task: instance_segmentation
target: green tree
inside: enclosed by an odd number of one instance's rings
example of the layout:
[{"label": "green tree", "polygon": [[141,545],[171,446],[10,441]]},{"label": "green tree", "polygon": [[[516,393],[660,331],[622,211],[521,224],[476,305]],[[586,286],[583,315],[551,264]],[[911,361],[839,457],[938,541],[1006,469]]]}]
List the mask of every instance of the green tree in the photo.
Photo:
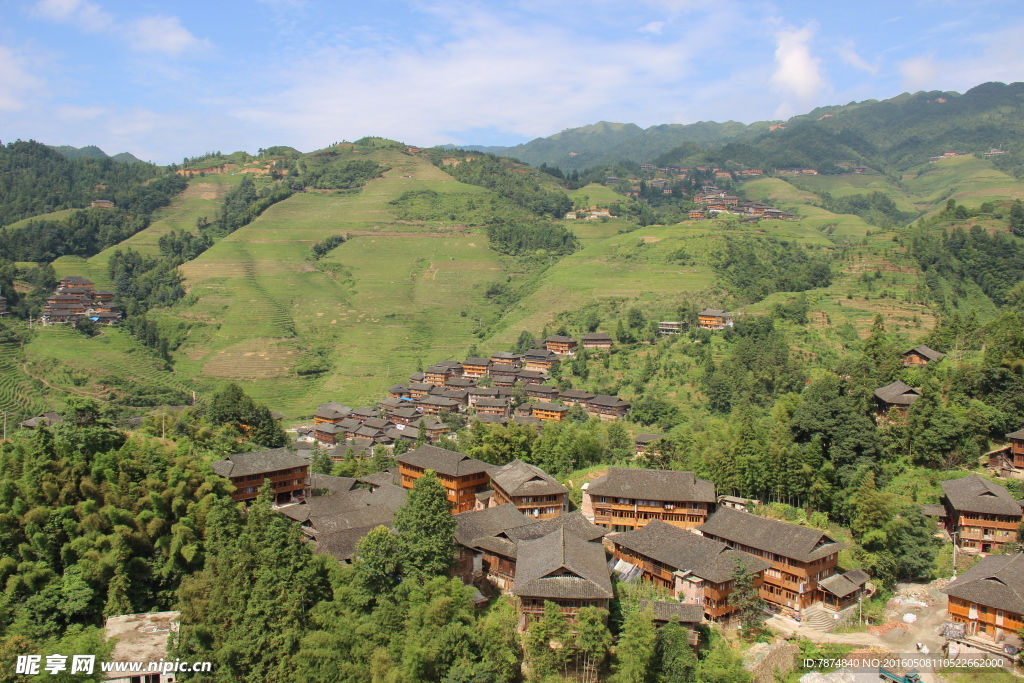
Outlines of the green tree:
[{"label": "green tree", "polygon": [[741,623],[744,634],[749,637],[757,633],[763,626],[765,621],[764,602],[755,583],[756,576],[748,570],[745,561],[740,557],[736,555],[731,575],[733,589],[728,598],[729,604],[737,609],[737,615]]},{"label": "green tree", "polygon": [[416,480],[404,503],[395,514],[394,527],[399,533],[399,555],[404,575],[408,577],[423,578],[445,575],[454,560],[453,537],[456,525],[445,490],[436,474],[429,469],[423,476]]},{"label": "green tree", "polygon": [[653,612],[649,609],[632,611],[626,617],[622,633],[617,646],[617,663],[614,675],[609,680],[613,683],[647,683],[653,679],[654,674],[657,639]]},{"label": "green tree", "polygon": [[[559,672],[567,663],[569,651],[569,629],[559,606],[551,601],[544,601],[544,616],[531,622],[526,634],[524,644],[529,661],[531,681],[542,681]],[[558,647],[552,647],[553,642]]]},{"label": "green tree", "polygon": [[518,354],[522,354],[531,349],[536,348],[536,341],[533,335],[524,329],[519,336],[514,347],[513,352]]},{"label": "green tree", "polygon": [[388,527],[378,526],[372,530],[356,544],[356,557],[353,563],[358,580],[368,594],[378,596],[386,594],[396,586],[400,579],[400,551],[398,539]]},{"label": "green tree", "polygon": [[658,631],[656,657],[658,665],[656,683],[692,683],[696,680],[697,658],[693,648],[689,642],[689,631],[673,619]]},{"label": "green tree", "polygon": [[317,443],[313,449],[312,457],[310,459],[310,470],[315,473],[330,475],[334,464],[330,455]]},{"label": "green tree", "polygon": [[583,682],[588,683],[598,680],[598,673],[606,657],[612,641],[612,636],[607,626],[608,614],[606,610],[594,607],[583,607],[577,612],[574,642],[576,649],[582,653]]}]

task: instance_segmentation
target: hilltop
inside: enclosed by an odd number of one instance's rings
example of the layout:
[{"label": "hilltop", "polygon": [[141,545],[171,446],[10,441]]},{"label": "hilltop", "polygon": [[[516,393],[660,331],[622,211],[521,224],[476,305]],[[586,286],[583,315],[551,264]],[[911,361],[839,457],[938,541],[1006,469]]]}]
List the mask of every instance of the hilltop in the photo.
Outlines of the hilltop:
[{"label": "hilltop", "polygon": [[129,152],[123,152],[113,155],[109,155],[101,149],[94,145],[90,145],[79,148],[67,145],[53,146],[51,148],[68,159],[85,158],[91,158],[104,159],[108,158],[120,163],[142,163],[142,161]]}]

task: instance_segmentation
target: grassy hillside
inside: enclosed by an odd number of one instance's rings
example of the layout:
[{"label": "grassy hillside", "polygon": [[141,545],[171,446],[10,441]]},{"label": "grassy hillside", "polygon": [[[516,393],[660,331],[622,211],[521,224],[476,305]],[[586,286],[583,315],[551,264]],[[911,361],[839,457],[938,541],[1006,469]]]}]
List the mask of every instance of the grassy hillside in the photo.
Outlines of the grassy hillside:
[{"label": "grassy hillside", "polygon": [[[797,220],[741,223],[735,218],[642,227],[629,218],[558,221],[578,235],[579,250],[544,267],[497,253],[488,241],[484,224],[488,215],[514,221],[525,214],[512,201],[484,188],[459,182],[423,155],[411,155],[398,145],[339,146],[342,158],[367,158],[389,169],[359,190],[307,190],[281,201],[180,268],[188,295],[172,307],[152,310],[149,315],[175,343],[173,372],[123,332],[112,330],[94,339],[53,328],[41,331],[21,350],[0,359],[13,373],[0,389],[0,400],[30,412],[65,392],[123,401],[125,396],[165,397],[167,403],[235,380],[251,394],[292,418],[308,415],[317,404],[334,399],[353,405],[373,404],[388,385],[441,358],[461,358],[474,343],[483,351],[509,348],[523,329],[536,335],[566,324],[574,335],[575,312],[595,306],[607,331],[629,306],[639,305],[649,320],[674,319],[680,306],[723,306],[740,315],[761,315],[794,301],[796,293],[780,291],[759,300],[742,297],[714,265],[729,240],[770,240],[832,259],[832,285],[806,293],[807,324],[789,324],[794,346],[811,367],[824,367],[867,332],[876,313],[908,344],[926,334],[936,319],[921,293],[923,276],[901,240],[903,228],[881,229],[859,216],[820,208],[823,199],[882,193],[903,211],[936,215],[950,198],[971,208],[990,201],[1005,214],[1012,199],[1024,196],[1024,185],[986,159],[965,156],[911,167],[899,177],[874,172],[831,176],[763,177],[741,183],[744,195],[796,213]],[[108,288],[107,265],[114,250],[128,246],[146,255],[158,255],[157,239],[172,230],[195,232],[197,219],[213,220],[226,193],[253,171],[259,188],[269,183],[270,160],[239,156],[237,173],[191,178],[187,190],[154,214],[149,228],[89,259],[62,257],[54,263],[57,275],[82,274]],[[628,201],[605,185],[593,184],[567,193],[574,202],[601,206]],[[1007,220],[988,215],[975,219],[939,221],[933,231],[975,225],[1006,232]],[[995,313],[991,302],[971,288],[964,295],[983,320]],[[699,395],[695,386],[663,389],[684,408]],[[317,261],[311,246],[334,235],[346,241]],[[288,162],[302,166],[315,156],[292,153]],[[617,371],[613,365],[605,380],[612,389]],[[694,358],[679,359],[698,373]]]}]

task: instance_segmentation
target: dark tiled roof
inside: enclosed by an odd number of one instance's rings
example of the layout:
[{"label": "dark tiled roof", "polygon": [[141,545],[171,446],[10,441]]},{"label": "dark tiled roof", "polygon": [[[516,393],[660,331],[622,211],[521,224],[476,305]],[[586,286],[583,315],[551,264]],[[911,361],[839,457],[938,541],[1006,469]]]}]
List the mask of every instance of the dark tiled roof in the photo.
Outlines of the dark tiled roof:
[{"label": "dark tiled roof", "polygon": [[463,365],[464,368],[466,365],[481,366],[487,366],[491,364],[490,359],[476,357],[467,358]]},{"label": "dark tiled roof", "polygon": [[703,310],[698,314],[702,316],[717,317],[723,317],[726,315],[726,311],[719,309],[709,309],[711,308]]},{"label": "dark tiled roof", "polygon": [[329,423],[322,423],[314,426],[314,432],[319,432],[325,434],[337,434],[346,431],[346,428],[339,424]]},{"label": "dark tiled roof", "polygon": [[529,425],[539,425],[544,422],[538,418],[527,416],[518,416],[518,415],[513,418],[513,421],[520,424]]},{"label": "dark tiled roof", "polygon": [[442,396],[435,396],[431,395],[422,398],[418,400],[418,404],[442,407],[454,407],[460,405],[460,401]]},{"label": "dark tiled roof", "polygon": [[527,380],[536,379],[540,380],[544,379],[548,376],[539,371],[529,370],[520,370],[517,375],[519,379]]},{"label": "dark tiled roof", "polygon": [[520,512],[514,505],[509,503],[504,505],[488,508],[484,510],[465,512],[455,516],[456,525],[455,538],[458,543],[468,547],[474,547],[478,539],[495,536],[509,530],[534,523],[530,518]]},{"label": "dark tiled roof", "polygon": [[347,416],[352,412],[350,407],[346,406],[335,401],[331,401],[318,407],[318,411],[327,410],[335,411],[343,414],[343,416]]},{"label": "dark tiled roof", "polygon": [[327,490],[330,494],[343,493],[350,491],[355,487],[357,480],[349,477],[342,477],[316,473],[310,473],[310,489],[316,489]]},{"label": "dark tiled roof", "polygon": [[571,399],[588,401],[589,400],[595,398],[596,395],[582,390],[574,389],[568,389],[560,393],[560,397],[564,399]]},{"label": "dark tiled roof", "polygon": [[503,424],[507,424],[508,419],[497,415],[483,414],[475,414],[472,419],[476,421],[484,423]]},{"label": "dark tiled roof", "polygon": [[426,374],[422,372],[417,372],[412,374],[408,377],[412,383],[422,382]]},{"label": "dark tiled roof", "polygon": [[374,417],[375,418],[369,418],[363,421],[363,426],[373,429],[383,429],[392,424],[388,420]]},{"label": "dark tiled roof", "polygon": [[598,395],[588,401],[589,404],[610,407],[629,406],[629,403],[615,396]]},{"label": "dark tiled roof", "polygon": [[395,393],[397,394],[408,393],[409,389],[408,385],[399,384],[389,386],[388,391],[390,393]]},{"label": "dark tiled roof", "polygon": [[520,370],[512,365],[496,364],[490,368],[490,375],[511,374],[517,374]]},{"label": "dark tiled roof", "polygon": [[975,474],[960,479],[940,482],[946,497],[953,509],[962,512],[972,512],[988,514],[1015,516],[1021,517],[1021,509],[1019,505],[1006,488],[985,479]]},{"label": "dark tiled roof", "polygon": [[421,414],[414,407],[406,405],[406,407],[399,408],[392,413],[392,417],[404,418],[408,419],[415,418]]},{"label": "dark tiled roof", "polygon": [[703,605],[657,601],[639,600],[639,607],[641,611],[650,608],[656,621],[677,621],[681,624],[698,624],[703,621],[704,611]]},{"label": "dark tiled roof", "polygon": [[518,354],[510,352],[497,352],[491,355],[492,358],[498,358],[508,360],[517,360],[522,358],[522,354]]},{"label": "dark tiled roof", "polygon": [[899,380],[888,385],[874,390],[874,395],[886,403],[900,405],[908,405],[914,402],[920,395],[920,391],[910,386]]},{"label": "dark tiled roof", "polygon": [[293,453],[287,448],[273,449],[250,453],[242,453],[231,455],[224,459],[210,464],[213,471],[220,476],[229,477],[247,476],[292,468],[307,467],[309,462],[304,458]]},{"label": "dark tiled roof", "polygon": [[576,339],[568,336],[560,335],[553,335],[543,340],[546,343],[550,342],[559,343],[576,343]]},{"label": "dark tiled roof", "polygon": [[553,359],[555,356],[554,352],[544,349],[530,349],[523,355],[527,359]]},{"label": "dark tiled roof", "polygon": [[476,380],[471,378],[454,377],[448,380],[446,385],[452,388],[469,388],[476,385]]},{"label": "dark tiled roof", "polygon": [[66,276],[60,280],[61,283],[82,284],[86,284],[90,285],[95,283],[81,276],[74,276]]},{"label": "dark tiled roof", "polygon": [[415,449],[396,457],[396,461],[425,469],[429,469],[441,474],[452,476],[463,476],[476,473],[489,471],[492,466],[488,464],[461,453],[423,444]]},{"label": "dark tiled roof", "polygon": [[399,485],[401,481],[401,477],[397,467],[392,469],[358,478],[359,482],[368,484],[372,486],[382,486],[386,484],[390,484]]},{"label": "dark tiled roof", "polygon": [[491,387],[474,387],[468,390],[468,396],[495,397],[499,396],[497,388]]},{"label": "dark tiled roof", "polygon": [[748,554],[730,550],[725,543],[709,539],[659,520],[655,520],[642,527],[632,531],[620,533],[609,538],[613,543],[665,564],[677,571],[690,571],[699,577],[715,583],[720,583],[730,580],[737,558],[753,573],[772,566],[769,562]]},{"label": "dark tiled roof", "polygon": [[315,534],[315,551],[319,553],[330,554],[340,561],[345,562],[349,561],[355,556],[357,543],[378,525],[368,525],[347,529]]},{"label": "dark tiled roof", "polygon": [[557,395],[560,393],[558,388],[553,386],[538,384],[526,386],[525,391],[528,392],[539,393],[549,395]]},{"label": "dark tiled roof", "polygon": [[1024,428],[1015,432],[1009,433],[1004,436],[1008,439],[1024,439]]},{"label": "dark tiled roof", "polygon": [[582,335],[582,341],[610,341],[612,340],[611,336],[607,333],[599,332],[594,333],[588,333]]},{"label": "dark tiled roof", "polygon": [[661,439],[665,435],[657,434],[640,433],[636,435],[633,439],[634,443],[645,444],[649,444]]},{"label": "dark tiled roof", "polygon": [[514,496],[553,495],[566,493],[568,489],[538,467],[526,463],[517,459],[505,465],[494,469],[490,473],[492,485],[499,487],[509,495]]},{"label": "dark tiled roof", "polygon": [[375,408],[367,407],[360,407],[352,410],[352,415],[358,417],[364,417],[368,418],[377,416],[377,411]]},{"label": "dark tiled roof", "polygon": [[571,409],[567,406],[542,401],[533,405],[534,410],[540,410],[563,413]]},{"label": "dark tiled roof", "polygon": [[1006,610],[1018,614],[1024,614],[1024,554],[1014,555],[989,555],[969,569],[956,580],[946,586],[943,590],[947,595],[979,604]]},{"label": "dark tiled roof", "polygon": [[514,595],[544,598],[590,599],[609,599],[614,597],[603,547],[598,543],[587,542],[561,528],[541,538],[523,541],[519,544],[515,586],[513,591]]},{"label": "dark tiled roof", "polygon": [[481,398],[476,401],[475,406],[480,407],[506,408],[510,405],[508,399],[504,398]]},{"label": "dark tiled roof", "polygon": [[593,524],[584,517],[580,511],[569,513],[538,521],[534,524],[511,530],[505,534],[510,539],[517,542],[525,540],[529,540],[542,537],[556,530],[561,529],[586,541],[594,541],[600,539],[607,533],[607,529]]},{"label": "dark tiled roof", "polygon": [[716,502],[715,488],[712,482],[694,477],[694,472],[641,469],[631,469],[611,467],[607,474],[591,481],[585,493],[596,495],[671,502]]},{"label": "dark tiled roof", "polygon": [[927,517],[943,517],[947,515],[946,509],[943,505],[935,504],[923,504],[920,506],[923,515]]},{"label": "dark tiled roof", "polygon": [[810,528],[773,520],[723,506],[698,528],[702,533],[720,538],[730,543],[742,545],[801,561],[808,562],[827,556],[844,548],[847,544],[837,542],[823,532]]},{"label": "dark tiled roof", "polygon": [[914,353],[925,357],[932,361],[939,361],[947,355],[924,345],[920,345],[903,353],[904,356]]}]

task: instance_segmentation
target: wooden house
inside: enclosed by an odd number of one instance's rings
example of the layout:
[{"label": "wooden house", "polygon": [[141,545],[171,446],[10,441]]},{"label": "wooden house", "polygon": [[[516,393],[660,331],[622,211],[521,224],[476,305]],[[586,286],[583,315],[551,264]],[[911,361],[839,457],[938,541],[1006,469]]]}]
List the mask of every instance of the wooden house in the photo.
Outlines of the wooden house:
[{"label": "wooden house", "polygon": [[570,409],[566,406],[544,402],[540,402],[532,406],[532,416],[544,421],[551,421],[549,420],[559,421],[563,420]]},{"label": "wooden house", "polygon": [[720,309],[705,309],[698,314],[698,326],[705,329],[716,330],[722,330],[733,325],[733,320],[731,315]]},{"label": "wooden house", "polygon": [[552,351],[545,349],[532,349],[527,351],[524,355],[525,369],[534,371],[549,372],[553,366],[559,362],[557,355]]},{"label": "wooden house", "polygon": [[404,384],[398,384],[388,387],[388,397],[391,398],[406,399],[411,398],[410,388]]},{"label": "wooden house", "polygon": [[586,409],[589,414],[600,417],[601,420],[613,420],[625,417],[631,408],[629,403],[617,397],[604,395],[598,395],[586,402]]},{"label": "wooden house", "polygon": [[635,436],[633,440],[635,455],[639,456],[644,455],[657,455],[651,448],[651,445],[663,438],[663,435],[658,434],[640,433]]},{"label": "wooden house", "polygon": [[270,479],[275,502],[279,504],[290,502],[310,495],[309,462],[304,458],[294,454],[285,447],[251,453],[236,454],[210,464],[213,472],[230,480],[235,487],[231,500],[247,502],[256,499],[265,480]]},{"label": "wooden house", "polygon": [[427,470],[433,470],[440,479],[446,490],[453,514],[469,511],[475,506],[475,494],[488,488],[490,465],[460,453],[424,444],[413,450],[395,457],[399,464],[403,488],[412,488],[416,479],[422,477]]},{"label": "wooden house", "polygon": [[[508,539],[506,532],[535,522],[518,511],[514,505],[503,504],[465,512],[456,516],[455,544],[456,550],[452,575],[471,586],[476,578],[486,578],[503,591],[510,590],[515,576],[516,553],[515,548],[516,544]],[[486,546],[493,546],[494,550],[488,553],[481,547],[481,543]]]},{"label": "wooden house", "polygon": [[920,367],[928,365],[930,363],[936,363],[944,358],[946,354],[934,350],[924,345],[920,345],[901,354],[902,365],[905,367]]},{"label": "wooden house", "polygon": [[596,395],[582,390],[574,389],[568,389],[559,393],[558,397],[561,402],[568,405],[585,404],[592,399],[596,397]]},{"label": "wooden house", "polygon": [[811,605],[824,599],[824,591],[819,586],[819,582],[835,574],[839,551],[846,547],[846,543],[837,542],[823,531],[766,518],[729,508],[721,508],[697,529],[704,537],[723,542],[733,548],[769,560],[773,565],[763,572],[764,581],[760,588],[760,596],[784,613],[800,613]]},{"label": "wooden house", "polygon": [[409,401],[405,401],[401,399],[388,397],[378,402],[377,409],[384,414],[389,415],[396,410],[400,409],[409,404]]},{"label": "wooden house", "polygon": [[434,385],[423,382],[411,382],[409,385],[409,396],[413,401],[420,399],[429,395],[431,390]]},{"label": "wooden house", "polygon": [[611,600],[614,596],[604,550],[600,543],[586,541],[567,531],[562,527],[541,538],[518,542],[515,584],[512,592],[519,600],[523,627],[544,615],[546,600],[556,603],[567,620],[574,621],[579,609],[587,606],[608,609]]},{"label": "wooden house", "polygon": [[92,298],[94,302],[110,302],[114,300],[115,296],[115,292],[108,290],[96,290],[92,292]]},{"label": "wooden house", "polygon": [[697,209],[693,210],[690,210],[688,214],[688,219],[700,221],[706,219],[706,212],[702,209]]},{"label": "wooden house", "polygon": [[672,602],[644,600],[638,602],[640,611],[649,610],[654,616],[654,623],[657,628],[661,628],[671,622],[677,622],[687,630],[689,644],[693,647],[699,646],[700,634],[699,629],[704,620],[704,610],[701,605]]},{"label": "wooden house", "polygon": [[545,349],[560,355],[571,355],[575,354],[578,342],[575,338],[562,335],[553,335],[542,341]]},{"label": "wooden house", "polygon": [[616,531],[628,531],[644,526],[654,520],[660,520],[684,529],[694,528],[704,523],[715,508],[716,497],[714,483],[696,477],[693,472],[610,467],[607,474],[584,484],[581,509],[585,517],[597,525]]},{"label": "wooden house", "polygon": [[90,208],[99,208],[110,209],[114,207],[115,205],[113,201],[104,199],[99,199],[90,201]]},{"label": "wooden house", "polygon": [[1017,540],[1017,531],[1022,519],[1022,508],[1005,487],[991,482],[975,474],[963,478],[940,482],[944,492],[943,503],[947,510],[948,524],[947,530],[960,547],[974,549],[984,553],[997,552]]},{"label": "wooden house", "polygon": [[763,581],[762,573],[771,567],[771,562],[759,557],[731,549],[726,543],[709,539],[656,519],[642,528],[610,536],[616,563],[615,570],[622,576],[629,576],[639,571],[644,579],[670,591],[675,598],[687,604],[700,605],[707,619],[716,620],[726,617],[736,610],[728,601],[734,583],[732,575],[737,563],[742,563],[747,573],[755,574],[755,585],[759,587]]},{"label": "wooden house", "polygon": [[560,394],[558,387],[541,384],[529,384],[524,387],[524,394],[529,397],[541,399],[547,401],[557,400]]},{"label": "wooden house", "polygon": [[376,409],[369,407],[361,407],[352,410],[350,416],[352,418],[362,422],[368,419],[377,417],[377,413]]},{"label": "wooden house", "polygon": [[467,359],[462,363],[464,377],[477,379],[486,376],[492,363],[490,359],[473,357]]},{"label": "wooden house", "polygon": [[495,352],[490,358],[491,363],[497,365],[510,365],[514,367],[520,367],[522,363],[523,355],[509,352]]},{"label": "wooden house", "polygon": [[822,599],[822,607],[829,611],[838,612],[855,605],[864,593],[866,585],[870,577],[867,573],[859,569],[854,569],[841,574],[835,574],[819,581],[819,587]]},{"label": "wooden house", "polygon": [[492,399],[499,398],[500,396],[498,388],[494,387],[473,387],[467,391],[467,397],[468,405],[471,407],[475,406],[478,401],[483,398]]},{"label": "wooden house", "polygon": [[456,376],[455,372],[450,366],[444,365],[435,365],[428,368],[424,371],[424,382],[429,384],[441,386],[445,385],[449,379]]},{"label": "wooden house", "polygon": [[989,640],[994,644],[1001,643],[1005,635],[1016,635],[1024,626],[1024,554],[1019,553],[1014,555],[993,555],[985,557],[941,590],[947,594],[947,608],[950,618],[955,622],[965,624],[966,636]]},{"label": "wooden house", "polygon": [[684,333],[685,323],[678,321],[662,321],[658,323],[658,330],[660,335],[676,335]]},{"label": "wooden house", "polygon": [[86,278],[79,276],[68,276],[61,279],[58,284],[58,291],[82,293],[91,293],[94,288],[94,283]]},{"label": "wooden house", "polygon": [[539,384],[547,380],[548,376],[546,372],[536,370],[524,369],[518,372],[515,379],[524,384]]},{"label": "wooden house", "polygon": [[339,425],[328,422],[315,424],[313,431],[313,437],[315,440],[325,444],[334,445],[338,443],[339,435],[345,439],[345,429]]},{"label": "wooden house", "polygon": [[508,399],[502,398],[479,398],[475,404],[476,414],[481,417],[486,415],[503,418],[508,418],[511,414],[511,407]]},{"label": "wooden house", "polygon": [[1005,435],[1008,444],[989,453],[988,467],[999,471],[1001,475],[1005,477],[1024,478],[1024,429],[1022,429]]},{"label": "wooden house", "polygon": [[464,377],[451,377],[445,382],[444,386],[449,389],[462,390],[467,390],[477,385],[477,380],[472,378]]},{"label": "wooden house", "polygon": [[[433,418],[428,417],[423,420],[422,426],[427,438],[431,442],[435,442],[442,436],[450,432],[450,426]],[[419,422],[416,427],[419,428]]]},{"label": "wooden house", "polygon": [[460,401],[450,398],[430,395],[417,400],[416,405],[420,412],[427,415],[439,415],[442,411],[453,412],[457,412],[461,405]]},{"label": "wooden house", "polygon": [[897,380],[887,386],[876,389],[874,393],[876,408],[875,412],[877,417],[886,417],[892,410],[901,415],[905,415],[910,405],[920,397],[921,391],[912,387],[899,380]]},{"label": "wooden house", "polygon": [[611,348],[613,341],[611,337],[608,333],[601,332],[585,333],[581,337],[581,344],[583,348],[590,350],[606,350]]},{"label": "wooden house", "polygon": [[495,386],[503,386],[512,387],[516,380],[520,369],[510,364],[493,364],[490,368],[489,372]]},{"label": "wooden house", "polygon": [[49,428],[64,421],[62,416],[56,412],[50,411],[40,416],[34,417],[19,423],[17,426],[28,429],[35,429],[41,426]]},{"label": "wooden house", "polygon": [[337,424],[351,415],[352,410],[347,406],[331,401],[331,402],[320,405],[314,415],[314,425],[328,423]]},{"label": "wooden house", "polygon": [[512,503],[522,514],[538,519],[546,519],[558,516],[568,511],[568,489],[538,467],[528,464],[517,459],[505,465],[491,470],[491,486],[494,492],[490,499],[490,506]]},{"label": "wooden house", "polygon": [[414,406],[408,405],[390,413],[389,419],[397,425],[415,425],[423,416]]}]

